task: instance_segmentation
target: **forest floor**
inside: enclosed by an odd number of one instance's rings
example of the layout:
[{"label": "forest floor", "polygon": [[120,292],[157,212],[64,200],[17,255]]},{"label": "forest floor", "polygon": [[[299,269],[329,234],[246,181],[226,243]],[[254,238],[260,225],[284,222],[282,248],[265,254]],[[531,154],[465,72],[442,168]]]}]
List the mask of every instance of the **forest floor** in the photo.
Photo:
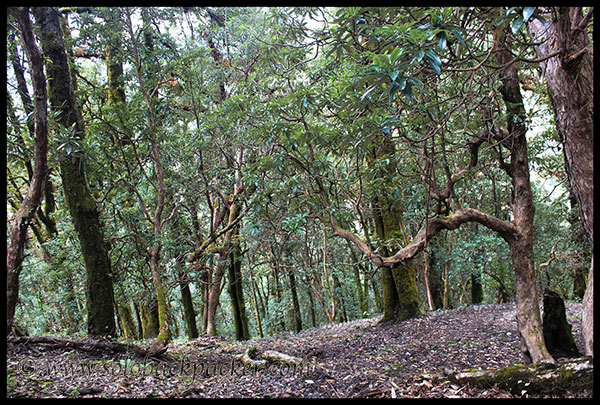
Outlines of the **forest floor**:
[{"label": "forest floor", "polygon": [[[336,325],[308,329],[296,334],[286,334],[240,342],[205,336],[183,343],[171,343],[161,359],[137,357],[133,355],[79,350],[40,344],[7,344],[7,397],[64,397],[145,398],[228,397],[377,398],[433,398],[437,397],[472,398],[514,398],[514,395],[495,386],[483,387],[455,384],[448,380],[433,379],[431,375],[477,369],[492,369],[522,363],[514,304],[468,306],[460,309],[430,312],[421,317],[394,324],[379,324],[377,318],[353,321]],[[253,346],[259,353],[268,349],[305,359],[306,363],[300,366],[273,365],[261,370],[246,367],[234,358]],[[567,317],[573,328],[576,343],[581,350],[581,304],[567,302]],[[568,394],[576,396],[591,396],[591,392]],[[525,389],[521,395],[529,396]]]}]

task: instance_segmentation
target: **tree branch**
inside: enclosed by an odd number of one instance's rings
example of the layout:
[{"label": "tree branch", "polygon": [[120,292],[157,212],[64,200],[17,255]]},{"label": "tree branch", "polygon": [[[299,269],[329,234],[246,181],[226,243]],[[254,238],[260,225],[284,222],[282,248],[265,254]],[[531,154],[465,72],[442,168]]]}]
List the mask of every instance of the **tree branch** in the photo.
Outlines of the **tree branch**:
[{"label": "tree branch", "polygon": [[340,236],[355,244],[357,248],[371,259],[376,266],[381,267],[392,267],[398,264],[404,264],[415,256],[426,247],[427,241],[444,229],[451,230],[457,229],[460,225],[470,222],[477,222],[496,232],[507,242],[518,237],[519,234],[517,229],[512,223],[501,220],[493,216],[475,209],[469,208],[465,208],[456,211],[453,215],[445,217],[436,216],[427,220],[421,228],[411,243],[399,250],[391,257],[384,257],[376,253],[357,235],[340,227],[331,215],[330,220],[335,235]]}]

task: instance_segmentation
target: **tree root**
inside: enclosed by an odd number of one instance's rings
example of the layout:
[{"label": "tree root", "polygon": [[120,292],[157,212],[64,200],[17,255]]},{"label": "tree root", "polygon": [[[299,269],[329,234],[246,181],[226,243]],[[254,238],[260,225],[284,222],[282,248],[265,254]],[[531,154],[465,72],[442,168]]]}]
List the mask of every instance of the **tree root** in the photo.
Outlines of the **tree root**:
[{"label": "tree root", "polygon": [[256,356],[257,348],[249,348],[242,354],[235,356],[235,359],[239,361],[246,366],[250,368],[261,369],[265,368],[269,363],[280,364],[299,365],[303,363],[303,359],[285,354],[277,351],[269,350],[265,350],[261,355],[262,359],[255,360],[251,357]]}]

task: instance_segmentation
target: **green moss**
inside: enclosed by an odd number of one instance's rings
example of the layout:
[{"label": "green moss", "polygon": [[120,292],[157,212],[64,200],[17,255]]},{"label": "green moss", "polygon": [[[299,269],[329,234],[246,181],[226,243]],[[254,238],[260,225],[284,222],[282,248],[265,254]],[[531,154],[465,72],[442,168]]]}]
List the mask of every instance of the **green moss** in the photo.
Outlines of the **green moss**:
[{"label": "green moss", "polygon": [[521,364],[515,364],[517,365],[508,366],[502,369],[498,370],[497,375],[496,382],[500,387],[504,387],[512,391],[517,392],[523,378],[529,371],[528,366]]},{"label": "green moss", "polygon": [[574,373],[573,371],[566,368],[567,367],[562,366],[560,369],[560,373],[563,379],[566,381],[574,377]]}]

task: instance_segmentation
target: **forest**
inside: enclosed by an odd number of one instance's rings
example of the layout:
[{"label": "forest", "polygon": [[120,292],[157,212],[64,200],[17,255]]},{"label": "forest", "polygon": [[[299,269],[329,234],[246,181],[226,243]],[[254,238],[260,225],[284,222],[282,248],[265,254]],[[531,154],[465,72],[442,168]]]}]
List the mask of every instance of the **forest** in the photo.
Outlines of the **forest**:
[{"label": "forest", "polygon": [[7,397],[324,397],[328,398],[475,397],[592,397],[593,377],[593,7],[8,7],[6,21]]}]

